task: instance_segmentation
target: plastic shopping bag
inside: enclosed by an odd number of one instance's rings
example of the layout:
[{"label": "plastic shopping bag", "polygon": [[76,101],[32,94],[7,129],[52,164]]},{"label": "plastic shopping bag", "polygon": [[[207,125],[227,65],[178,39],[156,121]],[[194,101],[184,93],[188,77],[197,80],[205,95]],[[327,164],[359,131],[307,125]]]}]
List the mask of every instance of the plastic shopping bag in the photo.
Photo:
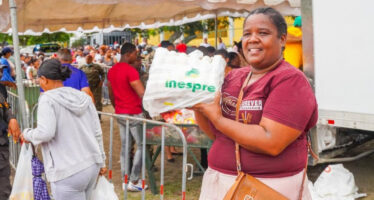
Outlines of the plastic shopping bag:
[{"label": "plastic shopping bag", "polygon": [[155,53],[154,59],[149,72],[149,78],[143,100],[143,105],[152,117],[156,116],[167,111],[189,107],[202,102],[208,103],[213,101],[217,91],[220,91],[224,78],[224,71],[226,64],[225,60],[219,54],[213,57],[203,56],[203,52],[196,50],[188,55],[183,53],[171,52],[164,48],[158,48]]},{"label": "plastic shopping bag", "polygon": [[353,174],[349,171],[341,164],[336,164],[334,165],[328,165],[325,169],[320,175],[314,184],[309,183],[309,189],[311,193],[313,200],[353,200],[367,195],[365,194],[359,194],[357,186],[356,186]]},{"label": "plastic shopping bag", "polygon": [[108,181],[104,176],[100,176],[98,180],[97,184],[93,191],[91,195],[90,200],[118,200],[118,198],[114,190],[114,188],[113,184]]},{"label": "plastic shopping bag", "polygon": [[32,183],[33,178],[31,164],[32,154],[32,150],[31,146],[27,144],[23,144],[21,148],[20,157],[19,155],[18,163],[14,180],[11,194],[9,199],[12,200],[33,200],[33,181]]}]

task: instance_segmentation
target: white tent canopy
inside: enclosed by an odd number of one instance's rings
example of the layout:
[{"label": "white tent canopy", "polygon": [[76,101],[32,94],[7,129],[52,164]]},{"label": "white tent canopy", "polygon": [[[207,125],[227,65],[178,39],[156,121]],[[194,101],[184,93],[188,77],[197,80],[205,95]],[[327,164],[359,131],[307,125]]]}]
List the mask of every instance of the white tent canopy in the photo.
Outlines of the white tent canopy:
[{"label": "white tent canopy", "polygon": [[[17,7],[18,31],[30,33],[65,31],[65,32],[76,31],[81,31],[90,32],[103,30],[107,32],[114,30],[120,30],[124,28],[139,28],[144,29],[151,28],[155,28],[167,25],[178,25],[204,19],[213,18],[216,16],[245,16],[251,10],[258,7],[267,6],[271,6],[277,9],[285,15],[300,15],[300,0],[16,0]],[[4,0],[0,6],[0,32],[6,32],[11,33],[10,26],[10,19],[9,4],[8,0]]]}]

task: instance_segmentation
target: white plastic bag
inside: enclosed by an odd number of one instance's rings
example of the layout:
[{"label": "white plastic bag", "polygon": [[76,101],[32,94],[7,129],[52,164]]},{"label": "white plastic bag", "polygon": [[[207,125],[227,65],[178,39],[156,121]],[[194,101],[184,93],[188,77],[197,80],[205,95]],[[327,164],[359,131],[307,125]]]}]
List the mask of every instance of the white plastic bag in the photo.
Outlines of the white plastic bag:
[{"label": "white plastic bag", "polygon": [[336,146],[336,128],[325,125],[319,125],[317,126],[318,140],[318,149],[320,154],[323,150],[325,150],[330,149]]},{"label": "white plastic bag", "polygon": [[108,181],[104,176],[100,176],[97,183],[96,188],[95,187],[91,195],[90,200],[118,200],[118,198],[114,190],[114,188],[113,184]]},{"label": "white plastic bag", "polygon": [[325,169],[320,175],[314,184],[309,184],[309,187],[313,200],[353,200],[362,197],[367,195],[365,194],[359,194],[358,189],[355,183],[353,174],[345,168],[344,168],[342,164],[336,164],[334,165],[328,165]]},{"label": "white plastic bag", "polygon": [[11,200],[33,200],[33,186],[32,177],[33,179],[31,163],[32,155],[32,150],[31,146],[27,144],[23,144],[21,148],[20,157],[19,155],[18,163],[14,180],[11,194],[9,198]]},{"label": "white plastic bag", "polygon": [[183,53],[171,52],[164,48],[158,48],[155,53],[154,59],[149,72],[149,77],[144,97],[143,98],[143,106],[149,113],[153,117],[167,111],[189,107],[202,102],[210,102],[214,100],[216,92],[220,90],[223,83],[224,75],[224,71],[226,64],[225,60],[219,55],[217,55],[212,58],[203,55],[202,51],[196,50],[188,55]]}]

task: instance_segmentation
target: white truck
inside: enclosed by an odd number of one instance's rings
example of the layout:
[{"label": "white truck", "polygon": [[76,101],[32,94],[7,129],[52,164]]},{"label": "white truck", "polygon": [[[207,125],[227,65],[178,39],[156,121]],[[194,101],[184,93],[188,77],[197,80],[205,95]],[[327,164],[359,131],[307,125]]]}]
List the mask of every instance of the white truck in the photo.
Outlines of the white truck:
[{"label": "white truck", "polygon": [[374,138],[374,17],[374,1],[364,0],[302,0],[301,12],[302,16],[304,67],[305,74],[309,77],[314,88],[319,108],[319,118],[317,126],[311,133],[313,151],[319,154],[319,161],[314,160],[313,164],[331,162],[351,161],[374,152],[374,147],[349,157],[341,157],[342,153],[351,149],[353,145],[369,142]]}]

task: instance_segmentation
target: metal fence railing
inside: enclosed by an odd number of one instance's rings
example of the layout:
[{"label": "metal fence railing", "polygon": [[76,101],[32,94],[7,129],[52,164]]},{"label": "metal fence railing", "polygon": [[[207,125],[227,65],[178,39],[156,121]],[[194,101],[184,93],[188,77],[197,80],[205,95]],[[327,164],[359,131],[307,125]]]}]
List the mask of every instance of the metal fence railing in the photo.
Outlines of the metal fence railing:
[{"label": "metal fence railing", "polygon": [[[126,121],[126,129],[125,134],[126,142],[125,146],[132,145],[127,142],[129,142],[130,132],[129,134],[130,126],[130,121],[136,121],[142,124],[138,127],[142,130],[140,133],[142,137],[142,168],[141,172],[142,188],[143,188],[141,198],[144,200],[145,198],[145,191],[144,187],[145,185],[146,163],[146,150],[147,138],[146,136],[147,126],[161,126],[162,131],[161,136],[161,143],[160,178],[160,189],[159,194],[161,200],[164,199],[164,179],[165,159],[164,155],[165,139],[165,128],[173,129],[179,135],[183,150],[182,167],[181,171],[182,173],[182,193],[181,199],[185,200],[186,191],[186,187],[187,155],[187,143],[183,133],[181,129],[175,125],[157,121],[144,119],[145,118],[138,118],[130,116],[113,114],[111,113],[99,112],[102,116],[106,116],[110,117],[110,135],[109,158],[109,163],[108,167],[109,171],[109,181],[112,177],[112,169],[113,137],[113,133],[114,119],[122,119]],[[125,174],[123,178],[123,181],[125,185],[124,190],[124,199],[127,200],[127,189],[129,173],[129,155],[128,148],[126,148],[125,153]]]},{"label": "metal fence railing", "polygon": [[[14,114],[20,126],[20,127],[21,132],[24,128],[28,128],[27,127],[23,127],[22,118],[22,114],[21,114],[18,102],[18,95],[10,91],[8,91],[8,96],[7,101],[9,104],[13,114]],[[11,166],[15,169],[17,165],[18,161],[19,154],[21,149],[21,147],[19,143],[14,142],[12,137],[10,137],[9,140],[9,148],[10,156],[9,158]],[[26,104],[26,110],[27,120],[29,117],[29,109],[27,101]]]},{"label": "metal fence railing", "polygon": [[[126,115],[120,115],[111,113],[97,112],[102,115],[110,118],[109,150],[108,171],[108,177],[109,181],[112,181],[113,173],[113,139],[114,123],[114,119],[123,119],[126,123],[125,135],[126,147],[132,144],[129,144],[130,130],[130,122],[139,122],[140,126],[137,127],[143,131],[139,131],[142,139],[141,146],[136,148],[142,148],[142,163],[141,176],[142,188],[141,199],[144,200],[146,195],[145,191],[146,159],[146,149],[147,139],[146,135],[147,127],[154,126],[161,126],[161,149],[160,172],[160,184],[159,191],[160,199],[163,200],[164,198],[164,182],[165,160],[164,154],[165,144],[165,129],[172,129],[173,133],[177,134],[180,138],[181,146],[183,150],[182,167],[181,171],[182,175],[182,188],[181,199],[185,200],[186,196],[186,184],[187,176],[186,178],[187,168],[187,142],[183,133],[181,129],[175,125],[158,121],[150,120],[143,118],[139,118]],[[127,187],[129,183],[129,166],[130,152],[127,150],[130,148],[126,148],[125,153],[125,173],[122,178],[124,185],[124,199],[126,200],[128,197],[128,192]],[[30,122],[32,127],[35,123],[35,113],[37,109],[37,103],[32,109]]]}]

